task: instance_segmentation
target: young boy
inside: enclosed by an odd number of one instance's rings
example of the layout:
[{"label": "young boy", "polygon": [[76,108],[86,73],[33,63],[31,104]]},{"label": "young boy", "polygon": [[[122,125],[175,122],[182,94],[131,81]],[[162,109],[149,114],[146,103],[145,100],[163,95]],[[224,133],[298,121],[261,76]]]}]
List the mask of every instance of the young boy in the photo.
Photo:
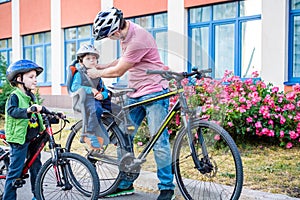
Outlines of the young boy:
[{"label": "young boy", "polygon": [[[26,157],[30,152],[29,144],[31,140],[44,130],[42,118],[39,112],[44,108],[36,103],[36,98],[32,92],[36,87],[37,81],[37,77],[44,69],[35,63],[29,60],[19,60],[9,66],[6,72],[6,76],[8,80],[15,89],[9,97],[6,103],[5,116],[5,128],[6,140],[10,145],[10,164],[9,166],[5,184],[3,200],[17,200],[16,189],[17,189],[14,185],[15,182],[21,175]],[[33,195],[33,200],[35,199],[35,182],[37,174],[42,164],[39,155],[31,167],[30,172],[31,188]],[[31,106],[35,106],[37,110],[34,114],[31,110]]]},{"label": "young boy", "polygon": [[77,59],[80,65],[80,68],[78,68],[78,73],[74,73],[73,81],[71,87],[71,91],[74,92],[80,88],[84,88],[86,95],[85,105],[87,117],[87,122],[88,124],[86,132],[81,137],[81,142],[87,143],[92,149],[97,150],[102,149],[103,145],[107,145],[109,142],[108,134],[101,120],[101,116],[104,109],[111,111],[111,103],[109,93],[103,82],[101,78],[91,79],[87,76],[86,71],[88,69],[96,67],[99,57],[99,53],[94,46],[90,45],[84,45],[79,48],[76,54],[77,55]]}]

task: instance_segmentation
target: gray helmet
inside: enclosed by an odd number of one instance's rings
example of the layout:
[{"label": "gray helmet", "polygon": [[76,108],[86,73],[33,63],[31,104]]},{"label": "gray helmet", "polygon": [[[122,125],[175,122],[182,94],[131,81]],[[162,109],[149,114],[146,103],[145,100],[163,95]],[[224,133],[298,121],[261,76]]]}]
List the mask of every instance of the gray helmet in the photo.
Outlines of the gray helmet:
[{"label": "gray helmet", "polygon": [[100,55],[98,51],[93,45],[89,44],[89,45],[86,44],[82,46],[77,50],[76,55],[77,57],[81,57],[87,54],[91,54],[95,55],[97,59],[101,56]]},{"label": "gray helmet", "polygon": [[107,10],[103,11],[102,11],[98,13],[94,20],[93,27],[93,36],[95,39],[96,40],[100,40],[107,37],[111,35],[120,29],[120,23],[123,18],[123,14],[122,11],[116,8],[113,7]]}]

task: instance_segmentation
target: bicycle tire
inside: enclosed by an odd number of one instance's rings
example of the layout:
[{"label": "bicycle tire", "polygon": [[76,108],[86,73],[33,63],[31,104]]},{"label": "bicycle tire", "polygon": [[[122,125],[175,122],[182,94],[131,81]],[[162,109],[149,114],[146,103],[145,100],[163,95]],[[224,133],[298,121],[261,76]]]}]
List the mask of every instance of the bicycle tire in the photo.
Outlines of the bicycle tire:
[{"label": "bicycle tire", "polygon": [[[64,152],[59,155],[58,161],[58,165],[56,166],[53,165],[52,158],[50,158],[44,163],[37,176],[37,180],[35,184],[35,192],[36,198],[40,200],[69,199],[88,199],[97,200],[100,187],[99,178],[95,168],[87,159],[77,154],[68,152]],[[62,184],[58,184],[54,168],[59,169],[59,175],[62,181]],[[66,185],[66,180],[69,180],[70,185]],[[63,173],[64,169],[66,173]]]},{"label": "bicycle tire", "polygon": [[124,150],[123,154],[126,152],[125,148],[126,144],[122,135],[123,134],[119,128],[116,123],[112,123],[112,119],[108,118],[102,118],[104,124],[110,137],[110,143],[105,147],[103,151],[99,152],[95,152],[91,155],[96,155],[91,159],[89,147],[84,143],[80,143],[80,137],[82,126],[82,121],[77,122],[71,129],[71,133],[69,135],[67,139],[66,146],[66,150],[70,152],[74,152],[78,153],[87,158],[95,165],[100,179],[100,188],[99,197],[103,197],[114,192],[117,188],[121,179],[122,174],[119,167],[119,163],[118,150]]},{"label": "bicycle tire", "polygon": [[242,190],[243,180],[243,172],[242,161],[237,146],[232,138],[223,128],[216,124],[208,121],[196,119],[191,122],[191,128],[195,152],[196,150],[199,163],[202,157],[203,159],[201,146],[199,140],[199,130],[201,130],[210,160],[213,166],[212,171],[205,174],[203,174],[196,168],[192,157],[187,135],[186,130],[187,129],[181,128],[178,135],[175,140],[173,151],[173,162],[175,175],[178,186],[182,194],[185,199],[231,199],[235,200],[239,199]]},{"label": "bicycle tire", "polygon": [[[9,155],[8,155],[4,157],[0,160],[0,199],[2,199],[4,191],[5,184],[7,172],[8,172],[9,160]],[[1,156],[6,153],[4,149],[0,147],[0,156]]]}]

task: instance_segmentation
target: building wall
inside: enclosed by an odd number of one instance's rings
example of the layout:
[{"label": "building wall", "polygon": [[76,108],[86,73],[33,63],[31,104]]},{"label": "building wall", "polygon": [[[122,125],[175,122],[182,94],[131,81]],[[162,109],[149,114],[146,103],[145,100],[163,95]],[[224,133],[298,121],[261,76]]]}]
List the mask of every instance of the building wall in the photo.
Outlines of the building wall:
[{"label": "building wall", "polygon": [[10,38],[12,34],[12,13],[11,2],[7,2],[0,5],[0,39],[6,38]]},{"label": "building wall", "polygon": [[20,0],[20,34],[23,35],[40,32],[49,31],[51,28],[50,4],[50,0]]},{"label": "building wall", "polygon": [[[229,1],[229,0],[152,0],[145,1],[137,0],[88,0],[88,4],[86,0],[14,0],[10,2],[0,4],[0,39],[12,38],[13,48],[13,61],[22,58],[22,43],[21,36],[51,30],[51,40],[52,56],[51,61],[53,66],[52,87],[41,87],[40,92],[44,95],[54,95],[56,99],[60,96],[68,97],[65,86],[62,86],[63,81],[64,61],[64,44],[63,29],[69,27],[92,24],[95,16],[102,9],[113,6],[120,8],[124,13],[124,17],[131,17],[157,13],[162,12],[168,12],[168,39],[169,47],[168,64],[174,70],[186,70],[187,44],[187,11],[189,7],[204,5]],[[262,27],[262,79],[284,89],[284,83],[287,79],[287,56],[288,4],[288,0],[262,0],[262,13],[261,17]],[[114,58],[117,52],[115,43],[104,39],[100,51],[104,53],[101,61],[107,62]]]}]

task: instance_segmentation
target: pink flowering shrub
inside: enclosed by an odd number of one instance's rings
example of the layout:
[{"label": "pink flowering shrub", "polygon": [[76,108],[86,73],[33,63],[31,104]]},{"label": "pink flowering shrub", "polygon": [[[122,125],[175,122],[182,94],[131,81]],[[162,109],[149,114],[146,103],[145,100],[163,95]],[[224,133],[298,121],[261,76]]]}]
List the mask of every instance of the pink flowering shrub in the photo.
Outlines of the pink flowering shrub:
[{"label": "pink flowering shrub", "polygon": [[[187,95],[190,106],[202,106],[202,110],[201,117],[214,121],[224,127],[234,138],[238,138],[256,135],[259,138],[269,138],[269,141],[275,142],[290,149],[293,145],[300,144],[300,85],[294,85],[293,90],[287,93],[280,92],[278,87],[275,87],[271,84],[266,85],[263,81],[257,79],[258,73],[252,73],[253,79],[241,80],[239,76],[234,76],[232,72],[226,71],[224,77],[220,80],[205,79],[197,81],[196,86],[186,86]],[[179,114],[176,119],[169,127],[169,132],[173,133],[180,123]],[[171,99],[171,104],[175,101]]]}]

